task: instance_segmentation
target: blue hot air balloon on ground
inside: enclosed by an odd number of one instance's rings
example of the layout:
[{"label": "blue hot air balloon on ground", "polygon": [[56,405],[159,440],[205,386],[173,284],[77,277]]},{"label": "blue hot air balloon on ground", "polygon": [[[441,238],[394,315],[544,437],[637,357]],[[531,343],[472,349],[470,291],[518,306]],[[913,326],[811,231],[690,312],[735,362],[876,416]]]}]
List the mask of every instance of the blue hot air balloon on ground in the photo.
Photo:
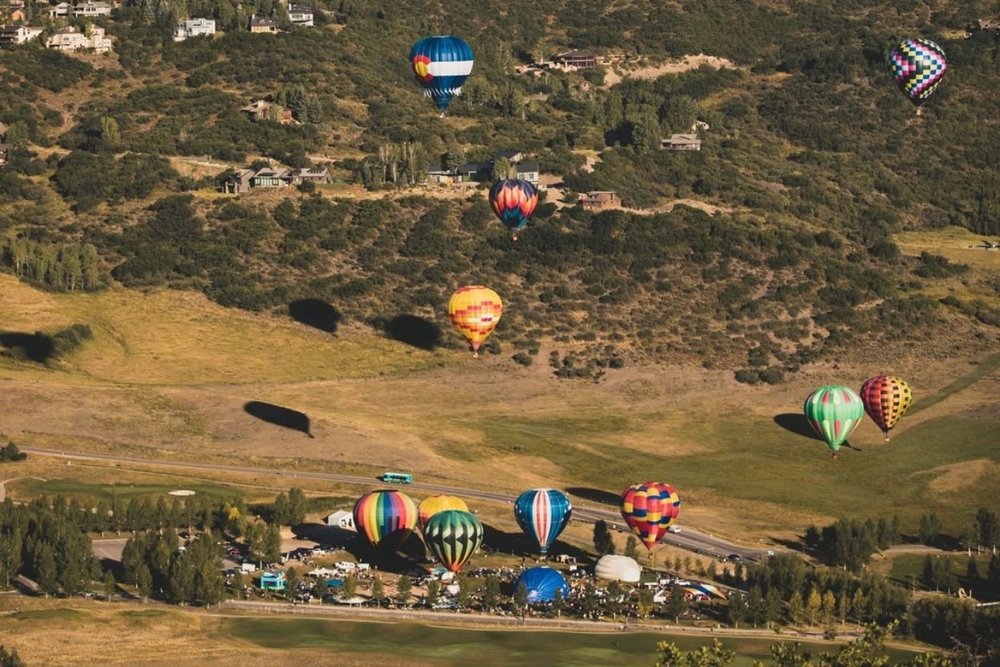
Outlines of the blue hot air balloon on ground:
[{"label": "blue hot air balloon on ground", "polygon": [[419,83],[423,86],[425,96],[431,97],[443,115],[452,98],[460,93],[462,85],[472,71],[473,65],[473,53],[471,47],[462,39],[452,36],[434,36],[421,39],[412,48],[409,57],[412,69]]},{"label": "blue hot air balloon on ground", "polygon": [[546,554],[550,545],[562,531],[570,520],[572,508],[568,497],[560,491],[553,489],[541,488],[526,491],[519,495],[514,504],[515,518],[524,532],[538,543],[540,552]]},{"label": "blue hot air balloon on ground", "polygon": [[517,581],[517,587],[524,585],[527,596],[527,601],[531,604],[550,602],[555,599],[557,590],[561,592],[562,599],[566,599],[570,593],[570,587],[564,577],[557,571],[549,567],[539,566],[524,570]]}]

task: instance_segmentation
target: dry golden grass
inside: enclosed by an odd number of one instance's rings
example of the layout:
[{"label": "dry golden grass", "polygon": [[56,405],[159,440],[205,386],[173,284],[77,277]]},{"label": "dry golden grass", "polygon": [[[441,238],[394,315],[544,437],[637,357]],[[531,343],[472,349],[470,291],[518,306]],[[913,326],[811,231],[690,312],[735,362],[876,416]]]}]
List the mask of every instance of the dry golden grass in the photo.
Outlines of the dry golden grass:
[{"label": "dry golden grass", "polygon": [[997,462],[986,459],[965,461],[929,470],[928,472],[938,475],[928,483],[929,490],[936,494],[942,494],[954,492],[975,484],[984,478],[989,477],[995,480],[1000,478],[1000,466]]}]

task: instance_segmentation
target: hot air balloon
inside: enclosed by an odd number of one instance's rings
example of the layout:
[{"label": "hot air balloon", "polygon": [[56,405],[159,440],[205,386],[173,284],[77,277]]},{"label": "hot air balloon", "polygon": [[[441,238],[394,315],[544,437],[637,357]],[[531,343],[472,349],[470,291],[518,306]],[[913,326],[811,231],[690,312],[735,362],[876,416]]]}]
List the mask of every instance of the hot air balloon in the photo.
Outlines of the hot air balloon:
[{"label": "hot air balloon", "polygon": [[491,188],[489,194],[489,201],[493,211],[507,228],[511,230],[513,240],[517,241],[517,234],[527,223],[534,212],[538,202],[538,194],[536,189],[529,181],[518,179],[503,179],[496,182]]},{"label": "hot air balloon", "polygon": [[354,506],[353,513],[355,526],[358,532],[364,536],[372,546],[387,553],[393,553],[401,546],[416,525],[418,512],[416,503],[408,496],[396,490],[377,490],[365,494],[358,499]]},{"label": "hot air balloon", "polygon": [[864,413],[864,409],[860,397],[848,387],[839,385],[829,385],[818,388],[808,396],[804,404],[804,413],[815,432],[824,439],[832,451],[835,459],[840,447],[858,425]]},{"label": "hot air balloon", "polygon": [[608,554],[601,557],[595,565],[594,576],[598,579],[609,581],[618,581],[626,583],[638,583],[641,579],[641,567],[633,558],[621,555]]},{"label": "hot air balloon", "polygon": [[489,336],[500,320],[503,307],[499,296],[491,289],[479,285],[461,287],[453,293],[448,305],[449,316],[455,329],[468,340],[474,353],[473,357],[478,357],[478,350],[482,342]]},{"label": "hot air balloon", "polygon": [[481,545],[484,537],[484,529],[478,518],[470,512],[459,510],[443,510],[433,515],[429,520],[424,530],[424,539],[431,551],[450,572],[458,572]]},{"label": "hot air balloon", "polygon": [[561,593],[561,598],[566,599],[570,593],[570,587],[562,574],[552,568],[544,566],[538,566],[529,568],[522,572],[516,583],[517,588],[524,585],[528,604],[535,604],[553,601],[556,597],[557,592]]},{"label": "hot air balloon", "polygon": [[563,530],[570,520],[572,508],[569,498],[561,491],[547,488],[540,488],[523,491],[514,502],[514,512],[517,522],[523,531],[537,542],[541,553],[546,554],[550,545]]},{"label": "hot air balloon", "polygon": [[887,62],[890,73],[899,88],[918,109],[934,92],[947,70],[947,59],[942,49],[934,42],[924,39],[906,39],[889,51]]},{"label": "hot air balloon", "polygon": [[657,482],[645,482],[627,487],[622,494],[621,513],[625,521],[638,536],[648,550],[651,550],[667,531],[673,520],[679,513],[680,500],[675,488],[668,484]]},{"label": "hot air balloon", "polygon": [[432,98],[437,106],[442,116],[453,97],[460,94],[462,85],[472,71],[473,65],[473,53],[469,45],[462,39],[452,36],[433,36],[421,39],[412,47],[409,57],[412,69],[418,81],[424,88],[424,95]]},{"label": "hot air balloon", "polygon": [[423,532],[430,518],[437,513],[446,510],[454,510],[469,511],[465,501],[457,497],[448,495],[436,495],[425,499],[419,504],[418,511],[418,522],[421,532]]},{"label": "hot air balloon", "polygon": [[861,387],[860,397],[866,412],[873,421],[882,429],[886,441],[889,441],[889,432],[900,418],[906,413],[912,401],[912,390],[906,381],[896,377],[880,375],[867,379]]}]

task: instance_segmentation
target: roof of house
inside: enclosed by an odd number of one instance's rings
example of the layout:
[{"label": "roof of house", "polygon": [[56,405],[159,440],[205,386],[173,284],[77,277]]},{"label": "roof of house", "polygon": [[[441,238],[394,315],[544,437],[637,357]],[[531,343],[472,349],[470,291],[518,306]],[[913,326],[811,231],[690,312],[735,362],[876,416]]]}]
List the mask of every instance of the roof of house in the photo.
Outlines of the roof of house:
[{"label": "roof of house", "polygon": [[535,172],[539,171],[539,167],[538,163],[532,162],[520,162],[516,167],[518,173]]},{"label": "roof of house", "polygon": [[268,17],[263,16],[253,15],[250,20],[250,26],[258,26],[277,27],[274,21]]},{"label": "roof of house", "polygon": [[497,160],[503,158],[509,160],[523,153],[523,151],[514,149],[510,150],[506,150],[497,152],[493,157],[493,160]]},{"label": "roof of house", "polygon": [[700,140],[697,134],[689,133],[675,133],[677,134],[672,134],[669,140],[672,142],[696,142]]},{"label": "roof of house", "polygon": [[572,50],[557,54],[554,58],[566,59],[569,58],[594,58],[596,57],[593,53],[585,51],[579,50]]},{"label": "roof of house", "polygon": [[329,172],[327,168],[318,168],[314,169],[310,168],[303,168],[299,169],[298,175],[305,178],[312,177],[325,177],[329,176]]},{"label": "roof of house", "polygon": [[288,9],[288,13],[313,13],[314,9],[310,6],[295,4],[289,4]]},{"label": "roof of house", "polygon": [[484,169],[489,168],[490,164],[474,162],[460,165],[455,167],[454,171],[456,174],[463,173],[476,173]]}]

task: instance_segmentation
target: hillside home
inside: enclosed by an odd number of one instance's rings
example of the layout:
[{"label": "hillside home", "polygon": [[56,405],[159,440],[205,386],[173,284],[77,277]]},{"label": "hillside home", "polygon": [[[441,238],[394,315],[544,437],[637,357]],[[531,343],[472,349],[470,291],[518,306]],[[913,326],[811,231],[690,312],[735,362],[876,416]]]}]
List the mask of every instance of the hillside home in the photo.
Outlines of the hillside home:
[{"label": "hillside home", "polygon": [[279,30],[276,23],[268,17],[252,15],[249,20],[249,31],[253,34],[277,34]]},{"label": "hillside home", "polygon": [[533,185],[537,186],[539,178],[539,168],[537,163],[533,162],[519,162],[516,166],[516,178],[529,182]]},{"label": "hillside home", "polygon": [[180,22],[173,32],[173,39],[176,43],[187,39],[200,36],[211,36],[215,34],[216,30],[216,25],[214,19],[196,18],[185,20]]},{"label": "hillside home", "polygon": [[69,17],[73,7],[68,2],[61,2],[49,8],[48,14],[50,19]]},{"label": "hillside home", "polygon": [[112,6],[106,2],[96,1],[88,1],[81,4],[75,5],[72,10],[73,17],[110,17]]},{"label": "hillside home", "polygon": [[98,53],[110,52],[112,48],[112,40],[105,36],[105,30],[99,26],[88,25],[85,33],[80,33],[78,29],[73,26],[64,27],[51,36],[46,43],[47,48],[63,51],[75,51],[83,49],[90,49]]},{"label": "hillside home", "polygon": [[660,139],[660,148],[664,150],[681,151],[700,151],[701,147],[701,142],[697,134],[689,133],[672,134],[669,139]]},{"label": "hillside home", "polygon": [[270,120],[285,125],[294,123],[293,115],[291,110],[263,100],[257,100],[239,110],[244,114],[252,121],[257,121]]},{"label": "hillside home", "polygon": [[255,171],[251,169],[240,169],[229,174],[222,183],[223,193],[238,194],[248,192],[254,188],[281,188],[308,182],[323,184],[328,184],[332,182],[332,178],[327,168],[306,168],[298,169],[264,167]]},{"label": "hillside home", "polygon": [[585,210],[601,210],[609,208],[616,208],[621,206],[621,202],[615,191],[592,191],[580,196],[579,201]]},{"label": "hillside home", "polygon": [[591,68],[596,66],[597,62],[596,56],[592,53],[586,51],[576,50],[572,50],[566,52],[560,53],[552,57],[552,61],[555,65],[565,69],[572,69]]},{"label": "hillside home", "polygon": [[428,172],[428,182],[444,185],[451,185],[454,181],[455,175],[452,169],[445,169],[440,165],[436,168],[430,169]]},{"label": "hillside home", "polygon": [[305,182],[310,182],[320,184],[328,184],[332,183],[332,178],[327,168],[303,168],[293,175],[292,183],[296,185]]},{"label": "hillside home", "polygon": [[312,7],[302,5],[288,4],[288,12],[289,20],[293,25],[305,27],[314,27],[314,11]]},{"label": "hillside home", "polygon": [[40,27],[27,26],[21,25],[12,25],[0,27],[0,43],[4,44],[17,45],[23,44],[35,39],[42,33],[44,29]]}]

